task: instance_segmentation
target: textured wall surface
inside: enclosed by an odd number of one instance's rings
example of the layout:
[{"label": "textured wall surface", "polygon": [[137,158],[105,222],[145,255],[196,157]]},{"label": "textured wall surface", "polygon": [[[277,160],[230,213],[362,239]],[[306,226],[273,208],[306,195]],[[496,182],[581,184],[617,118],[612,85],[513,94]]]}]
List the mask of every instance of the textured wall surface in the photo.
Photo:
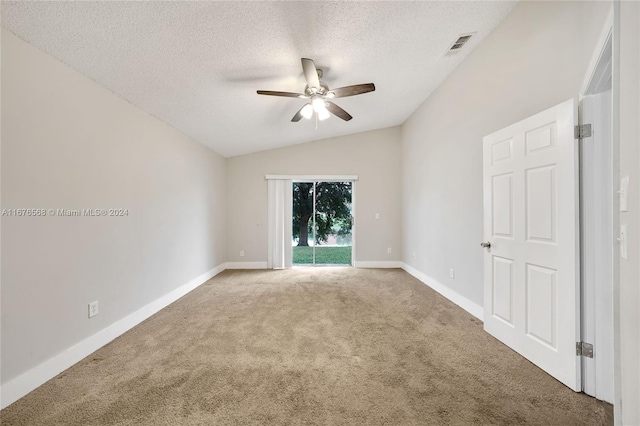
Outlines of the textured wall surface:
[{"label": "textured wall surface", "polygon": [[[2,217],[2,380],[3,384],[202,274],[225,262],[225,159],[113,94],[67,66],[2,30],[2,208],[60,209],[120,208],[129,210],[124,217]],[[99,300],[99,315],[88,320],[88,302]]]},{"label": "textured wall surface", "polygon": [[[356,261],[400,261],[400,255],[400,129],[397,127],[335,138],[227,159],[227,185],[228,201],[227,220],[228,262],[267,262],[267,183],[264,175],[358,175],[359,179],[356,184]],[[239,257],[240,249],[245,252],[245,257]],[[375,219],[375,213],[380,213],[380,219]],[[391,246],[392,254],[386,253]]]},{"label": "textured wall surface", "polygon": [[[479,245],[483,238],[482,161],[482,137],[520,120],[578,95],[590,57],[611,5],[605,2],[523,2],[488,36],[424,103],[402,127],[403,202],[403,261],[481,306],[483,301],[483,252]],[[450,267],[455,268],[455,281],[449,278]]]},{"label": "textured wall surface", "polygon": [[640,425],[640,338],[640,258],[640,123],[640,2],[620,2],[618,6],[620,14],[619,26],[620,34],[619,51],[620,55],[619,70],[619,109],[620,177],[629,176],[629,188],[628,211],[620,213],[620,224],[628,225],[628,260],[620,259],[620,332],[621,412],[623,425]]}]

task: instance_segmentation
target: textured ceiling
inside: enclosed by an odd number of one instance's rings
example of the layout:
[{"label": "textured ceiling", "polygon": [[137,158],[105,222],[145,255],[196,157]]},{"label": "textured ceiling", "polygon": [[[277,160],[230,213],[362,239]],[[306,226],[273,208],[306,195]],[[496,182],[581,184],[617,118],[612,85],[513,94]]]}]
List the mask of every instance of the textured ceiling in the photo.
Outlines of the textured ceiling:
[{"label": "textured ceiling", "polygon": [[[226,157],[315,140],[402,124],[456,66],[513,8],[514,2],[108,2],[12,2],[2,1],[2,26],[81,72],[112,91]],[[280,98],[256,95],[256,89],[301,92],[305,84],[300,63],[300,57],[311,57],[324,72],[324,81],[332,88],[370,82],[376,85],[376,92],[334,100],[355,117],[349,123],[333,117],[316,125],[313,119],[291,124],[290,119],[305,101],[294,98]],[[446,51],[460,33],[478,32],[464,49],[454,56],[445,56]]]}]

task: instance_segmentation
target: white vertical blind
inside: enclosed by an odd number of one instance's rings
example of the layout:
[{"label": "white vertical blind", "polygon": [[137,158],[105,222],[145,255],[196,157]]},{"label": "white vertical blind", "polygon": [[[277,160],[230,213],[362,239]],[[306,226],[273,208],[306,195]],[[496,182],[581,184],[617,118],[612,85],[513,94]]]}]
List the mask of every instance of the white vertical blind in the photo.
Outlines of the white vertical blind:
[{"label": "white vertical blind", "polygon": [[268,252],[267,267],[271,269],[287,268],[292,266],[292,179],[268,179]]}]

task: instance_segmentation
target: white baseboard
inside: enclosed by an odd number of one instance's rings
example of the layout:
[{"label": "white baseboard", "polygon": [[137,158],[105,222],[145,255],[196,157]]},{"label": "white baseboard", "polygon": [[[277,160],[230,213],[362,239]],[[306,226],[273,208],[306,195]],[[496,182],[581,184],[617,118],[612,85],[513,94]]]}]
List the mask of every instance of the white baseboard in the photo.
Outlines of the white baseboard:
[{"label": "white baseboard", "polygon": [[440,283],[436,280],[419,271],[403,262],[401,268],[440,294],[465,310],[480,320],[484,320],[484,311],[483,307],[468,299],[446,286]]},{"label": "white baseboard", "polygon": [[0,409],[5,408],[55,376],[86,357],[162,309],[196,288],[224,270],[226,264],[222,264],[206,272],[116,322],[48,360],[6,383],[0,387]]},{"label": "white baseboard", "polygon": [[[355,261],[354,267],[365,268],[402,268],[402,261]],[[268,269],[267,262],[226,262],[226,269]],[[304,266],[310,266],[309,264]]]},{"label": "white baseboard", "polygon": [[226,269],[267,269],[267,263],[266,261],[264,262],[227,262],[226,265]]},{"label": "white baseboard", "polygon": [[353,266],[360,268],[402,268],[402,261],[355,261]]}]

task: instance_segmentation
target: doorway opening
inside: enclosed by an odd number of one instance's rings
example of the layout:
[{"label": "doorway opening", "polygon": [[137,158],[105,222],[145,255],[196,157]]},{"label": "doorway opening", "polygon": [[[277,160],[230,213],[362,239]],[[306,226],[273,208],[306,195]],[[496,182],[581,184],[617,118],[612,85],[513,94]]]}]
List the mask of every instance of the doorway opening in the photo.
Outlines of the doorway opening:
[{"label": "doorway opening", "polygon": [[293,266],[351,266],[353,262],[353,194],[354,186],[352,181],[314,181],[293,181],[292,186],[292,262]]}]

